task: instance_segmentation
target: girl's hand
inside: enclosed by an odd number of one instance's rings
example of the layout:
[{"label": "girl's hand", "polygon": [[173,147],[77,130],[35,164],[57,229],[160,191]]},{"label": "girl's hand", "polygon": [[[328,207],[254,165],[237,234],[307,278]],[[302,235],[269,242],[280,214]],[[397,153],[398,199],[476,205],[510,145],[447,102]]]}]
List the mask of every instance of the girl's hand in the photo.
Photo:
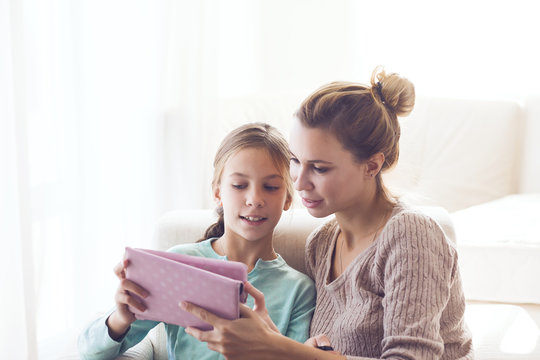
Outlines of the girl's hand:
[{"label": "girl's hand", "polygon": [[114,268],[114,273],[120,280],[115,296],[116,310],[111,314],[107,320],[107,324],[109,328],[109,333],[113,339],[117,340],[122,337],[136,319],[134,314],[129,310],[128,306],[131,306],[141,311],[145,311],[146,309],[145,305],[141,303],[134,297],[130,294],[135,294],[142,298],[146,298],[149,294],[146,290],[130,280],[126,279],[125,270],[129,264],[128,260],[124,260],[123,262],[117,264]]},{"label": "girl's hand", "polygon": [[257,313],[244,304],[240,304],[240,318],[236,320],[227,320],[219,317],[195,305],[183,302],[179,305],[182,309],[192,314],[202,320],[212,325],[214,329],[210,331],[204,331],[191,327],[186,328],[186,332],[200,341],[206,342],[209,349],[219,352],[227,359],[264,359],[268,358],[268,350],[271,349],[270,340],[273,336],[278,335],[272,327]]},{"label": "girl's hand", "polygon": [[257,289],[249,282],[245,282],[244,287],[245,291],[254,298],[254,306],[252,310],[261,317],[261,318],[274,332],[281,333],[277,327],[273,322],[269,315],[268,311],[265,305],[264,295],[261,291]]}]

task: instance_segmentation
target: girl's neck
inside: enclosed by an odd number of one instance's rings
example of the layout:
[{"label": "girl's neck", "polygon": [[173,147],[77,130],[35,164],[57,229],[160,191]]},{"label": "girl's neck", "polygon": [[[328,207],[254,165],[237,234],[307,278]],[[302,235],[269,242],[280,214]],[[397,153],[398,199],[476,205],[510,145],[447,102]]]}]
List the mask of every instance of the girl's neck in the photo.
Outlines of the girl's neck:
[{"label": "girl's neck", "polygon": [[242,262],[248,266],[248,271],[252,270],[259,259],[266,261],[275,260],[277,257],[272,245],[272,239],[266,240],[249,241],[242,238],[237,238],[225,234],[211,244],[215,252],[222,256],[226,256],[228,260]]}]

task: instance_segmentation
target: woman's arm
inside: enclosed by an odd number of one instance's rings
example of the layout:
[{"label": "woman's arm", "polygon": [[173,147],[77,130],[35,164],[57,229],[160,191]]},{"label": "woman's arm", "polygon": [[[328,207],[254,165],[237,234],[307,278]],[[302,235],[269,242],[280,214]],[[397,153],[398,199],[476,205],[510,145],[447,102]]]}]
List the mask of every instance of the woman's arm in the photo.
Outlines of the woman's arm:
[{"label": "woman's arm", "polygon": [[194,328],[187,328],[185,332],[201,341],[207,342],[209,349],[222,353],[229,360],[257,359],[266,360],[283,359],[306,360],[331,360],[346,359],[346,357],[338,354],[321,350],[311,346],[299,343],[274,331],[270,327],[260,316],[247,306],[242,304],[240,310],[241,317],[236,320],[227,320],[219,317],[195,305],[188,303],[182,303],[181,308],[215,327],[210,331],[204,331]]}]

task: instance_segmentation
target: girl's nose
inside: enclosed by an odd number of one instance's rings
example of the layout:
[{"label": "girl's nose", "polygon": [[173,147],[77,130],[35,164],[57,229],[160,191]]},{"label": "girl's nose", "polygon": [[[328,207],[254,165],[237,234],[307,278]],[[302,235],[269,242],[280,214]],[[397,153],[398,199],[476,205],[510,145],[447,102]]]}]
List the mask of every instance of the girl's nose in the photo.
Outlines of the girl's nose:
[{"label": "girl's nose", "polygon": [[263,197],[259,191],[255,190],[251,191],[246,200],[246,204],[249,206],[253,206],[257,208],[264,206],[265,202]]}]

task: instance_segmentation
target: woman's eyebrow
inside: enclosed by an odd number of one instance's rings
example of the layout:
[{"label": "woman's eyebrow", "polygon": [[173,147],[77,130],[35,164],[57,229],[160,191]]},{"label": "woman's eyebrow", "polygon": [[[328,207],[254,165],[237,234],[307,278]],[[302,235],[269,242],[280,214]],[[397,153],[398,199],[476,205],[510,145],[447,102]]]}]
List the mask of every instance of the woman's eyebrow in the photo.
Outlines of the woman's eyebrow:
[{"label": "woman's eyebrow", "polygon": [[[317,160],[308,160],[307,163],[314,164],[312,163],[319,164],[325,164],[329,165],[333,164],[332,162],[323,160],[315,159]],[[298,159],[297,158],[297,156],[293,153],[291,151],[291,157]]]},{"label": "woman's eyebrow", "polygon": [[331,165],[333,163],[328,161],[322,160],[309,160],[306,162],[311,163],[313,163],[320,164],[318,163],[325,164]]}]

